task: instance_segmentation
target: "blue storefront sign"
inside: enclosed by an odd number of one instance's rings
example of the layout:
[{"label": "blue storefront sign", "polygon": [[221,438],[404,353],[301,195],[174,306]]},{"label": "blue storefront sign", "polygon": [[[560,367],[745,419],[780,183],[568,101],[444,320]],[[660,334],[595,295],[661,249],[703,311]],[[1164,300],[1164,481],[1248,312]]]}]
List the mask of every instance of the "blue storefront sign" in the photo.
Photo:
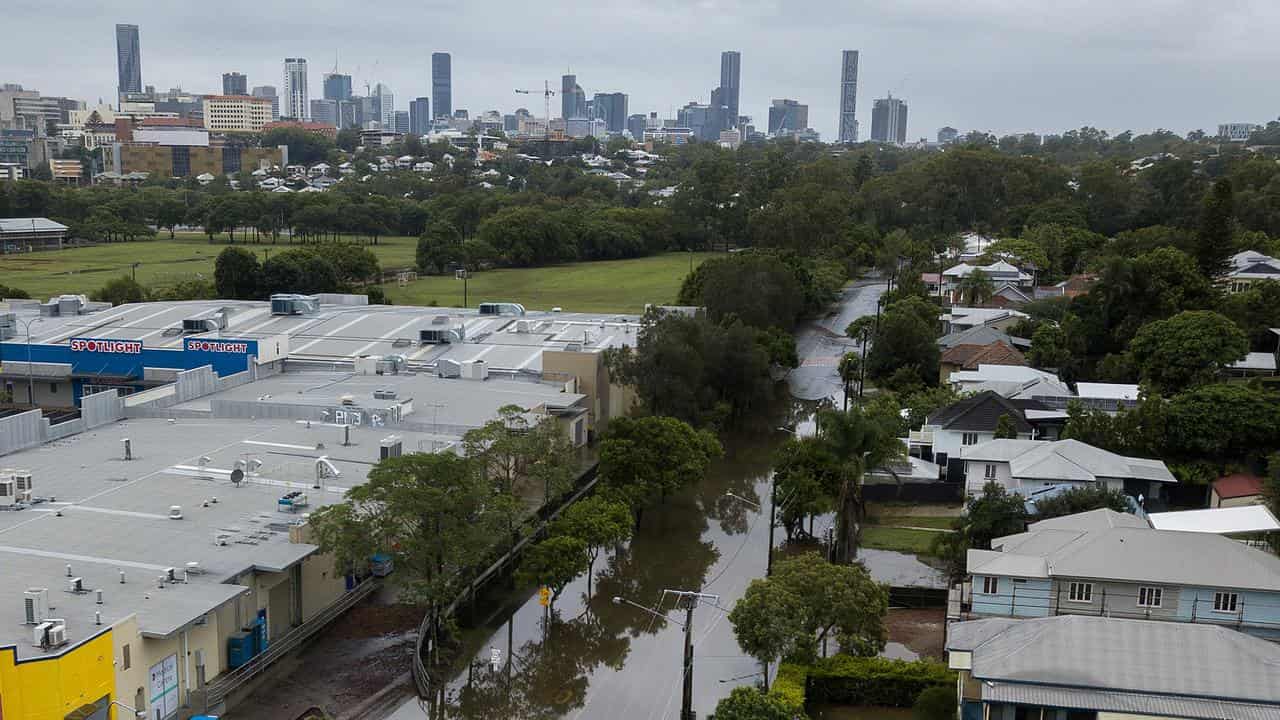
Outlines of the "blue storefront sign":
[{"label": "blue storefront sign", "polygon": [[[257,340],[218,338],[185,338],[182,348],[146,348],[143,340],[83,337],[75,337],[62,344],[42,344],[0,343],[0,361],[70,364],[75,397],[78,402],[84,384],[97,384],[102,381],[130,386],[130,380],[142,381],[145,369],[188,370],[208,365],[222,377],[246,371],[249,366],[249,357],[258,355]],[[140,383],[134,389],[141,389]]]}]

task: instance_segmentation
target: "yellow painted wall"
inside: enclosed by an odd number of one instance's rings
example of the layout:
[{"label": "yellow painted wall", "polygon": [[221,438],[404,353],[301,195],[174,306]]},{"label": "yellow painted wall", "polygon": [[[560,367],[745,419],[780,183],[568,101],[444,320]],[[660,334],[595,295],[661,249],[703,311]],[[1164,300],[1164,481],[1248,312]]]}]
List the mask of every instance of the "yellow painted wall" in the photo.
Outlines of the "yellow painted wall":
[{"label": "yellow painted wall", "polygon": [[301,581],[301,608],[304,621],[308,620],[336,601],[346,592],[345,577],[337,572],[333,556],[328,554],[317,554],[307,558],[302,562]]},{"label": "yellow painted wall", "polygon": [[108,628],[100,634],[59,656],[18,662],[13,646],[0,648],[0,709],[5,720],[62,720],[70,713],[80,707],[114,695],[112,631]]}]

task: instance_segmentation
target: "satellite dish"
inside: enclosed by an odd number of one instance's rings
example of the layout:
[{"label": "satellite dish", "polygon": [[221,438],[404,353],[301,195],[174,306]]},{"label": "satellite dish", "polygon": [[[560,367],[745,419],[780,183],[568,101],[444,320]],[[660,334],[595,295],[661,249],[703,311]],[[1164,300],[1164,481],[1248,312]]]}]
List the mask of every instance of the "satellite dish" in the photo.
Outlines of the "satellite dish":
[{"label": "satellite dish", "polygon": [[231,482],[236,486],[240,485],[244,478],[244,470],[237,468],[231,472],[230,477]]}]

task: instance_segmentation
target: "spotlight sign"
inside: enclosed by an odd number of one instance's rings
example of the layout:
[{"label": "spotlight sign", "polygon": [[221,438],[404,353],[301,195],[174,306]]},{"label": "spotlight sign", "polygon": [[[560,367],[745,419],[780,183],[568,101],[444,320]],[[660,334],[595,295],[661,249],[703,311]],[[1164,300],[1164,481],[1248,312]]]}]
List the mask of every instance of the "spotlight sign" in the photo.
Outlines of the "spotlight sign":
[{"label": "spotlight sign", "polygon": [[201,352],[247,354],[250,350],[249,343],[242,341],[210,340],[194,338],[187,338],[185,347],[186,351]]},{"label": "spotlight sign", "polygon": [[101,339],[95,338],[71,338],[70,343],[70,349],[74,352],[83,352],[117,354],[140,355],[143,349],[143,342],[135,340]]}]

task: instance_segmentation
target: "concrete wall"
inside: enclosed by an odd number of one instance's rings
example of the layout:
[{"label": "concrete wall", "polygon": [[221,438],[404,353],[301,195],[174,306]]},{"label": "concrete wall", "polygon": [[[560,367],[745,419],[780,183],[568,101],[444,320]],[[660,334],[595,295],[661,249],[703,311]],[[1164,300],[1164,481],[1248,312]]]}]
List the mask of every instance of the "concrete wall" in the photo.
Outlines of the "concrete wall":
[{"label": "concrete wall", "polygon": [[123,399],[117,392],[110,390],[83,397],[81,401],[81,417],[87,430],[117,421],[123,417]]},{"label": "concrete wall", "polygon": [[37,409],[0,419],[0,455],[2,455],[37,445],[44,441],[44,434],[45,424],[40,410]]},{"label": "concrete wall", "polygon": [[218,378],[211,366],[204,366],[178,373],[175,385],[175,399],[177,403],[181,403],[211,394],[218,389]]}]

